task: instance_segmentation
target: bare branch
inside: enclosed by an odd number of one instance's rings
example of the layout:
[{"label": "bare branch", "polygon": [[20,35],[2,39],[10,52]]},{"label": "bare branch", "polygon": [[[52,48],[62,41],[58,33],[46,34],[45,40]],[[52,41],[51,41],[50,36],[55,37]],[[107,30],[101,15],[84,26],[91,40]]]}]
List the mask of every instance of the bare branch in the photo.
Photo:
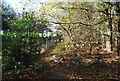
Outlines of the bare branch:
[{"label": "bare branch", "polygon": [[101,21],[96,23],[93,25],[91,26],[94,26],[102,23],[108,19],[105,19]]},{"label": "bare branch", "polygon": [[84,10],[88,12],[89,10],[89,9],[78,7],[80,8],[71,7],[73,8],[65,7],[67,8],[63,7],[59,7],[62,9],[78,9],[76,10],[80,9]]},{"label": "bare branch", "polygon": [[52,22],[50,23],[59,24],[81,24],[87,26],[92,26],[92,25],[87,24],[80,22],[72,22],[74,23],[70,22],[72,23],[68,23],[56,22]]}]

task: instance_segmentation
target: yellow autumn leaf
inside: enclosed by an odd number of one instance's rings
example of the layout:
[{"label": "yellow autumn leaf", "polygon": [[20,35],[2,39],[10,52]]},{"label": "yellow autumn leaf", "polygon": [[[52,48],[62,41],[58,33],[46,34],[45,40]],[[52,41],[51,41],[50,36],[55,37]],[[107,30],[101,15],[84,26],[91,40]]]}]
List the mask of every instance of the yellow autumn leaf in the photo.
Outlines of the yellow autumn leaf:
[{"label": "yellow autumn leaf", "polygon": [[10,19],[10,17],[7,18]]}]

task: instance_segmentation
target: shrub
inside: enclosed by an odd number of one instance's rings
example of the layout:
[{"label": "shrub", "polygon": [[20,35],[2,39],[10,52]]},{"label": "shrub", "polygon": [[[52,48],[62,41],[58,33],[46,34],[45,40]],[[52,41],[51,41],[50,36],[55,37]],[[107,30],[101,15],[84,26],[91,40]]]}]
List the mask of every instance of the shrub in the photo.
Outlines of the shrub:
[{"label": "shrub", "polygon": [[35,22],[34,19],[30,16],[28,17],[23,17],[19,19],[13,19],[9,22],[10,30],[8,31],[4,31],[3,38],[3,72],[17,69],[29,68],[30,66],[34,65],[34,64],[39,58],[40,50],[44,40],[42,37],[39,37],[39,34],[37,34],[38,25],[33,23]]}]

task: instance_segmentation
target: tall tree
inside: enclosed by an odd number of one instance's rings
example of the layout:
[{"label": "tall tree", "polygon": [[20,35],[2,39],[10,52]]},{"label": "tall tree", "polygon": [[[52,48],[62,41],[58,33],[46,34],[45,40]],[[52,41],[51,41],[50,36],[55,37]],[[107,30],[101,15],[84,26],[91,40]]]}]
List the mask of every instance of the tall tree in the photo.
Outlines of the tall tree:
[{"label": "tall tree", "polygon": [[3,2],[2,5],[2,29],[5,30],[9,30],[10,28],[8,25],[9,21],[14,18],[15,18],[15,13],[12,7],[9,6],[11,5],[9,5],[5,2]]},{"label": "tall tree", "polygon": [[[105,29],[103,25],[106,23],[104,22],[108,20],[107,19],[104,14],[98,13],[95,12],[97,11],[96,8],[92,5],[94,5],[94,3],[86,2],[70,2],[66,3],[58,3],[56,7],[61,10],[60,11],[59,13],[62,12],[66,13],[65,15],[63,14],[56,14],[55,17],[57,22],[54,22],[52,23],[59,24],[61,28],[65,31],[66,31],[66,32],[69,37],[69,38],[72,42],[75,48],[80,47],[78,46],[83,47],[90,47],[89,44],[90,43],[95,42],[102,41],[99,36],[102,34],[103,29]],[[97,40],[95,39],[98,38]]]}]

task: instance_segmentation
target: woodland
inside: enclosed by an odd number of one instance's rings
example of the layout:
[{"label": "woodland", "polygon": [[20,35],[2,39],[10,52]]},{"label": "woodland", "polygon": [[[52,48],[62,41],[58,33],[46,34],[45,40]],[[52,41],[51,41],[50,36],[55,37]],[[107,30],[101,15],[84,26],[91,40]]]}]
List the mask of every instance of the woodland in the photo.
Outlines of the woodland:
[{"label": "woodland", "polygon": [[119,81],[120,77],[119,69],[120,67],[120,9],[120,2],[107,2],[103,1],[91,2],[77,2],[73,1],[69,2],[41,2],[33,0],[24,0],[18,4],[23,4],[22,12],[20,14],[18,9],[14,9],[13,7],[5,2],[2,3],[2,29],[0,33],[0,36],[2,36],[2,51],[0,51],[0,58],[2,69],[2,81],[11,80],[15,80],[15,81],[19,79],[20,81],[27,80],[33,80],[37,81],[46,80],[70,80],[77,79],[82,80],[103,81],[114,80]]}]

